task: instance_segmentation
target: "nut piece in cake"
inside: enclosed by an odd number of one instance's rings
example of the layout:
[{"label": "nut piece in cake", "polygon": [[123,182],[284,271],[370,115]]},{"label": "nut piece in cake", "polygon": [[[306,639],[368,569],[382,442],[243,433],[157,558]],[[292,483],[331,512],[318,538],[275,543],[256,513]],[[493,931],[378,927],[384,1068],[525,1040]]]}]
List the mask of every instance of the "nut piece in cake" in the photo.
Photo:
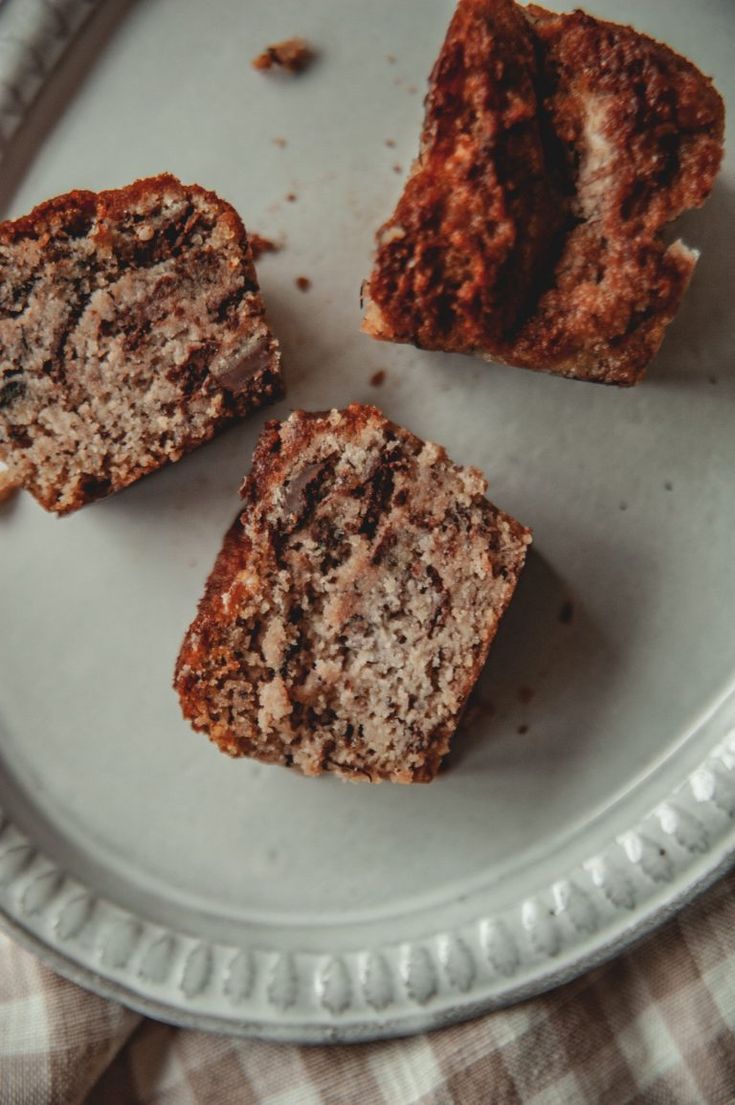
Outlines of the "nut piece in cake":
[{"label": "nut piece in cake", "polygon": [[376,338],[437,350],[480,354],[487,359],[608,384],[635,385],[657,351],[691,276],[698,255],[679,240],[667,247],[661,235],[668,222],[707,199],[722,158],[724,106],[710,79],[673,50],[632,28],[598,20],[580,11],[559,15],[508,0],[460,0],[431,76],[420,153],[393,215],[379,232],[374,271],[363,289],[366,308],[363,329]]},{"label": "nut piece in cake", "polygon": [[178,658],[175,680],[184,715],[226,753],[295,767],[310,776],[330,771],[351,780],[425,782],[435,777],[517,581],[531,537],[527,529],[486,500],[486,480],[476,468],[454,466],[442,447],[425,442],[391,422],[373,407],[354,404],[342,411],[319,413],[296,412],[286,421],[268,423],[256,447],[252,469],[242,488],[244,512],[229,530]]},{"label": "nut piece in cake", "polygon": [[266,322],[245,229],[235,210],[211,192],[165,174],[105,193],[76,191],[41,204],[26,217],[0,225],[0,455],[17,479],[47,509],[63,515],[125,486],[212,438],[223,426],[282,395],[279,350]]}]

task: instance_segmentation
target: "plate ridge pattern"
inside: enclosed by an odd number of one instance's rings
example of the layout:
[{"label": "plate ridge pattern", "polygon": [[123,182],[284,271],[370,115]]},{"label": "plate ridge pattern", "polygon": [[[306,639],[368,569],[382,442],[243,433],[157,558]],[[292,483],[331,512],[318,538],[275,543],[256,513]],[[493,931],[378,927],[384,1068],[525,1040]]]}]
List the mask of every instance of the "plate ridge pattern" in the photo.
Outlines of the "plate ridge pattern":
[{"label": "plate ridge pattern", "polygon": [[97,896],[53,863],[5,816],[0,837],[0,908],[46,946],[63,952],[65,956],[124,985],[133,984],[144,999],[169,1001],[172,1007],[214,1007],[224,1019],[268,1025],[287,1013],[290,1019],[319,1025],[323,1037],[333,1036],[350,1016],[378,1023],[389,1017],[451,1004],[458,992],[492,1004],[494,994],[508,990],[541,960],[551,966],[581,939],[599,945],[630,923],[630,910],[654,903],[659,893],[686,878],[690,864],[704,859],[716,846],[733,846],[735,798],[735,765],[728,736],[663,802],[659,802],[637,825],[533,896],[495,914],[416,941],[352,948],[330,957],[308,951],[217,944],[155,924]]}]

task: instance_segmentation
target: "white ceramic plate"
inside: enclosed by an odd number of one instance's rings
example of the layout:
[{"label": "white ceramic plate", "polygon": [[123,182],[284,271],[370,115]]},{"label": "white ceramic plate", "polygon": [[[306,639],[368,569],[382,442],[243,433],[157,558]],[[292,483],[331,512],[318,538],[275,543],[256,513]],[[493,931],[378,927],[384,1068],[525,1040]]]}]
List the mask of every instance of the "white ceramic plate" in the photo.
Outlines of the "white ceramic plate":
[{"label": "white ceramic plate", "polygon": [[[18,135],[5,153],[1,198],[8,216],[72,187],[108,187],[166,169],[216,189],[237,206],[250,227],[286,243],[258,265],[273,324],[283,343],[290,398],[172,468],[68,519],[57,522],[24,496],[0,516],[0,806],[0,906],[6,925],[60,970],[90,988],[173,1022],[276,1039],[355,1040],[417,1031],[539,992],[626,946],[727,868],[735,852],[735,649],[733,279],[734,172],[732,154],[707,207],[683,221],[682,232],[703,254],[684,306],[646,383],[634,391],[618,391],[372,342],[358,333],[360,280],[368,271],[373,231],[390,210],[416,144],[424,82],[451,13],[448,1],[222,0],[205,4],[150,0],[143,5],[102,7],[77,39],[31,112],[22,111],[40,71],[28,62],[14,70]],[[237,489],[264,419],[298,405],[319,408],[374,399],[395,419],[489,473],[492,497],[536,531],[528,567],[482,677],[479,715],[458,740],[450,770],[429,787],[355,786],[227,759],[181,720],[170,684],[174,658],[220,541],[238,506]],[[732,100],[735,14],[729,0],[594,0],[593,11],[635,23],[693,57]],[[298,32],[321,47],[320,63],[298,81],[265,77],[247,63],[263,45]],[[45,2],[47,39],[64,38],[75,4]],[[0,15],[0,36],[19,12],[21,0],[10,0]],[[5,80],[5,133],[14,127]],[[388,374],[380,391],[368,382],[380,368]],[[300,274],[314,283],[306,294],[293,285]]]}]

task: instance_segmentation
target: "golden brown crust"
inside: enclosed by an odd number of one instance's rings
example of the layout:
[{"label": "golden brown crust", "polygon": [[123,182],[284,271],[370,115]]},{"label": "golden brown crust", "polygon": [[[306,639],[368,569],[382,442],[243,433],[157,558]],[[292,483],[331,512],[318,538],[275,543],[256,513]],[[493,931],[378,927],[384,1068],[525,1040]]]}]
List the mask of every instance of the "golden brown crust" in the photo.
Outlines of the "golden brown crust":
[{"label": "golden brown crust", "polygon": [[10,469],[0,469],[0,504],[7,502],[22,488],[22,482],[14,475]]},{"label": "golden brown crust", "polygon": [[535,6],[525,10],[511,0],[460,0],[431,79],[421,153],[393,216],[379,232],[376,264],[367,288],[366,332],[384,340],[407,341],[426,348],[479,353],[493,360],[609,383],[635,384],[660,344],[666,325],[676,313],[696,258],[679,243],[667,251],[659,238],[665,224],[706,199],[721,161],[724,107],[710,80],[669,48],[632,29],[597,20],[580,12],[557,16]]},{"label": "golden brown crust", "polygon": [[510,0],[463,0],[454,14],[442,51],[432,72],[419,157],[393,216],[379,233],[377,262],[369,285],[369,297],[381,312],[379,337],[411,342],[423,348],[463,351],[502,341],[535,292],[539,269],[545,266],[564,215],[559,187],[548,172],[539,120],[537,92],[533,78],[535,59],[532,33],[520,9]]},{"label": "golden brown crust", "polygon": [[46,200],[34,207],[27,215],[0,223],[0,243],[9,244],[16,242],[25,237],[39,237],[43,234],[67,228],[73,229],[75,225],[89,225],[94,217],[96,206],[96,193],[84,190],[74,190],[63,195]]},{"label": "golden brown crust", "polygon": [[[352,780],[426,782],[435,777],[464,705],[484,663],[498,623],[511,598],[530,538],[527,529],[486,502],[482,477],[475,470],[454,468],[440,447],[428,446],[369,406],[353,404],[342,412],[296,412],[286,423],[267,422],[242,489],[243,513],[228,532],[177,660],[174,682],[185,717],[227,753],[296,767],[308,775],[328,770]],[[402,536],[410,530],[419,536],[407,559],[400,556]],[[397,679],[390,707],[380,711],[379,695]],[[362,470],[360,454],[366,440],[372,441],[369,465]],[[264,703],[275,696],[276,720],[263,716]],[[396,705],[404,685],[415,691],[402,709]],[[380,596],[403,596],[387,613]],[[273,657],[273,640],[281,640],[280,660]],[[316,571],[303,574],[304,555]]]},{"label": "golden brown crust", "polygon": [[594,19],[580,11],[562,17],[544,13],[534,9],[535,31],[543,45],[545,84],[553,89],[544,106],[569,158],[582,149],[586,160],[577,169],[577,194],[573,213],[581,222],[572,228],[557,263],[553,286],[540,299],[533,315],[517,336],[513,352],[517,357],[592,374],[602,365],[604,382],[635,384],[661,344],[665,329],[677,311],[694,266],[695,257],[682,246],[665,249],[659,232],[686,209],[702,205],[711,190],[721,159],[725,109],[713,85],[691,63],[666,46],[630,28]]},{"label": "golden brown crust", "polygon": [[[210,656],[223,627],[229,622],[220,598],[232,585],[238,574],[246,564],[249,551],[244,532],[240,512],[227,531],[211,572],[207,580],[204,593],[198,604],[196,616],[188,630],[179,652],[175,669],[174,684],[180,696],[185,716],[192,720],[195,728],[203,728],[196,721],[206,714],[206,702],[201,694],[202,687],[190,673],[198,670],[206,658]],[[222,744],[223,750],[237,756],[237,750]]]},{"label": "golden brown crust", "polygon": [[237,211],[214,192],[196,184],[184,185],[173,174],[163,173],[152,177],[142,178],[119,188],[95,192],[88,190],[74,190],[38,203],[27,215],[0,223],[0,243],[13,243],[24,237],[38,238],[45,233],[55,233],[67,229],[82,232],[85,224],[89,226],[95,219],[102,224],[107,218],[112,222],[120,220],[137,204],[152,200],[168,191],[178,196],[183,194],[190,198],[198,197],[205,204],[218,209],[220,219],[229,225],[242,249],[247,250],[247,236],[244,225]]}]

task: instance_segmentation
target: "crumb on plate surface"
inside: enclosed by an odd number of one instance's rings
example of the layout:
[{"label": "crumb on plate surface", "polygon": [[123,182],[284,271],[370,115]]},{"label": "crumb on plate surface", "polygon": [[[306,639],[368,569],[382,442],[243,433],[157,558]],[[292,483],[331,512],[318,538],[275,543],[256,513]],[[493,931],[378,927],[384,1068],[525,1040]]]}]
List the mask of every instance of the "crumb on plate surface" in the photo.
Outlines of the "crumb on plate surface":
[{"label": "crumb on plate surface", "polygon": [[292,74],[301,73],[314,60],[315,52],[308,42],[300,37],[293,37],[268,46],[250,62],[255,70],[266,71],[277,68]]}]

